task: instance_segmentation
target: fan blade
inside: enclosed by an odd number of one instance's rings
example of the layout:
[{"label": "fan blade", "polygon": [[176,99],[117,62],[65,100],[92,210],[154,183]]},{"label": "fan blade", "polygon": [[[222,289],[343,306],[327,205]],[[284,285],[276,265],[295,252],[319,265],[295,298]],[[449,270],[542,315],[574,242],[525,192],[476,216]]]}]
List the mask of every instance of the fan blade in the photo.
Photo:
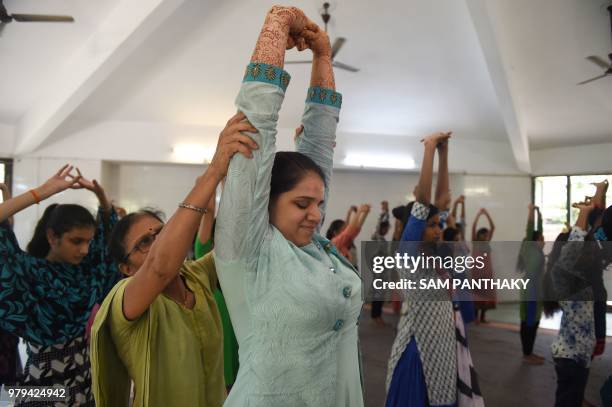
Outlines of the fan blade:
[{"label": "fan blade", "polygon": [[332,47],[332,59],[334,58],[346,41],[347,40],[343,37],[338,37],[334,42],[334,43]]},{"label": "fan blade", "polygon": [[312,61],[286,61],[285,64],[312,64]]},{"label": "fan blade", "polygon": [[8,13],[2,1],[0,0],[0,22],[4,23],[8,23],[12,21],[12,19],[10,15]]},{"label": "fan blade", "polygon": [[12,14],[13,20],[20,22],[74,22],[74,18],[70,16],[50,15],[25,14]]},{"label": "fan blade", "polygon": [[342,62],[333,61],[333,66],[342,69],[347,70],[353,72],[358,72],[359,70],[360,69],[341,63]]},{"label": "fan blade", "polygon": [[605,70],[610,69],[611,65],[602,58],[597,56],[588,56],[590,57],[586,57],[586,59],[597,65]]},{"label": "fan blade", "polygon": [[601,75],[591,79],[578,83],[577,85],[581,85],[589,83],[594,81],[597,80],[601,79],[607,76],[608,76],[607,72],[606,74]]}]

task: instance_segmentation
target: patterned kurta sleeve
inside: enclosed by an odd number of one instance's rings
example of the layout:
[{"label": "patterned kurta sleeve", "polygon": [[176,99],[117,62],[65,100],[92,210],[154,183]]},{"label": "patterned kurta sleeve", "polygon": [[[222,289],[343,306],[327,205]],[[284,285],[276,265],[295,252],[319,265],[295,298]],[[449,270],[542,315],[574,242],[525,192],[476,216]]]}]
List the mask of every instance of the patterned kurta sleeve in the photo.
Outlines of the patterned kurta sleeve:
[{"label": "patterned kurta sleeve", "polygon": [[[591,283],[586,271],[575,267],[576,264],[583,250],[585,237],[587,233],[578,227],[574,227],[571,231],[568,240],[563,246],[558,260],[554,264],[552,272],[552,279],[555,290],[562,299],[570,298],[575,294],[583,292],[585,288],[589,290]],[[579,298],[585,299],[583,294],[579,294]]]},{"label": "patterned kurta sleeve", "polygon": [[101,301],[116,281],[117,271],[110,261],[106,253],[106,238],[113,216],[109,225],[99,225],[87,257],[79,266],[49,261],[35,257],[21,250],[13,232],[7,225],[0,226],[0,328],[19,336],[36,344],[45,346],[65,343],[83,334],[93,305]]},{"label": "patterned kurta sleeve", "polygon": [[333,163],[333,154],[336,135],[336,131],[342,100],[342,95],[334,90],[320,87],[311,87],[308,91],[305,108],[302,118],[302,123],[304,127],[304,132],[296,139],[296,151],[301,153],[312,159],[322,170],[325,176],[325,192],[323,205],[321,207],[321,219],[324,219],[325,211],[331,179]]},{"label": "patterned kurta sleeve", "polygon": [[261,63],[251,63],[247,68],[242,86],[236,100],[237,109],[244,113],[249,121],[259,132],[250,135],[260,147],[253,151],[253,157],[249,159],[240,154],[235,154],[230,163],[218,213],[215,232],[216,242],[215,255],[221,260],[252,260],[256,258],[269,225],[268,204],[269,200],[271,173],[275,156],[276,130],[278,115],[290,78],[289,74],[277,67]]},{"label": "patterned kurta sleeve", "polygon": [[108,251],[108,242],[110,234],[112,230],[118,221],[118,217],[113,207],[109,214],[105,214],[103,209],[99,207],[97,215],[97,223],[95,235],[90,245],[88,254],[81,265],[85,275],[89,276],[89,280],[92,290],[96,297],[96,303],[101,303],[110,290],[119,280],[121,276],[115,263],[111,258]]},{"label": "patterned kurta sleeve", "polygon": [[404,229],[401,237],[401,241],[421,241],[426,225],[427,218],[429,214],[429,207],[419,202],[414,202],[410,216]]}]

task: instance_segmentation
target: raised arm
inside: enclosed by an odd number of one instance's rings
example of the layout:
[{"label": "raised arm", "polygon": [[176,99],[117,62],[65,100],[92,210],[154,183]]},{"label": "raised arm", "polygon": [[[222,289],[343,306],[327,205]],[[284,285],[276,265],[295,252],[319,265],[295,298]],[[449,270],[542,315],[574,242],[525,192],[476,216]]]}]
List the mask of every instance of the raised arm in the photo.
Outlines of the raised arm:
[{"label": "raised arm", "polygon": [[440,211],[444,211],[448,210],[448,206],[450,203],[450,188],[449,183],[448,160],[448,139],[439,142],[437,146],[438,156],[438,167],[437,182],[435,196],[435,205]]},{"label": "raised arm", "polygon": [[[452,211],[452,215],[455,219],[456,224],[457,223],[461,223],[465,228],[465,195],[461,195],[454,201]],[[457,216],[457,210],[460,205],[461,207],[459,218]]]},{"label": "raised arm", "polygon": [[431,204],[431,191],[433,175],[433,165],[434,157],[438,143],[445,142],[449,139],[451,133],[443,133],[435,133],[422,140],[424,147],[424,153],[418,185],[415,189],[415,194],[417,202],[426,205]]},{"label": "raised arm", "polygon": [[335,144],[336,131],[342,99],[341,94],[336,91],[331,55],[331,47],[327,34],[312,22],[308,21],[302,34],[306,45],[313,53],[313,63],[311,73],[310,87],[307,93],[306,103],[304,113],[302,118],[303,132],[296,140],[296,150],[312,159],[322,169],[325,176],[325,194],[324,201],[321,207],[322,219],[324,218],[333,164],[333,151]]},{"label": "raised arm", "polygon": [[606,195],[608,187],[608,180],[603,181],[598,183],[592,183],[596,188],[596,192],[592,199],[593,202],[596,208],[605,209],[606,207]]},{"label": "raised arm", "polygon": [[283,71],[284,55],[291,34],[296,35],[303,31],[306,20],[302,12],[295,8],[287,8],[274,6],[268,13],[244,77],[243,83],[236,100],[238,110],[244,113],[249,122],[258,130],[251,135],[259,147],[250,161],[238,154],[231,162],[223,191],[217,218],[215,234],[216,238],[215,255],[218,259],[227,261],[252,260],[256,258],[262,241],[269,226],[268,206],[269,202],[271,173],[274,161],[278,114],[290,79],[289,74]]},{"label": "raised arm", "polygon": [[123,310],[126,318],[132,320],[141,316],[155,299],[178,274],[200,223],[204,209],[214,196],[218,184],[226,175],[230,160],[235,153],[240,152],[247,159],[252,158],[252,151],[258,147],[251,138],[240,133],[242,131],[256,131],[248,122],[241,121],[246,117],[242,114],[237,114],[229,122],[219,138],[216,152],[210,164],[202,176],[197,179],[195,185],[184,199],[182,203],[159,234],[152,246],[143,264],[126,286],[123,301]]},{"label": "raised arm", "polygon": [[457,219],[457,209],[460,202],[461,196],[454,201],[452,206],[451,215],[453,218]]},{"label": "raised arm", "polygon": [[410,215],[402,233],[401,241],[420,241],[425,228],[431,202],[431,190],[433,174],[433,163],[435,152],[439,143],[447,142],[450,137],[450,133],[445,133],[439,132],[431,135],[422,140],[424,147],[423,160],[418,184],[414,191],[416,201],[413,205]]},{"label": "raised arm", "polygon": [[476,240],[477,232],[477,226],[480,218],[483,214],[484,213],[484,209],[482,207],[478,212],[475,218],[474,219],[472,226],[472,241],[474,241]]},{"label": "raised arm", "polygon": [[587,234],[589,215],[594,208],[593,202],[584,202],[571,205],[575,208],[579,209],[579,214],[574,226],[571,230],[567,243],[563,244],[559,257],[553,266],[552,277],[557,289],[565,294],[578,292],[582,287],[577,285],[569,286],[561,279],[562,273],[559,271],[564,271],[582,280],[589,281],[588,285],[590,285],[590,277],[588,270],[574,267],[583,251],[584,241]]},{"label": "raised arm", "polygon": [[48,198],[73,186],[77,180],[77,176],[72,174],[73,166],[66,164],[55,174],[44,183],[38,187],[27,192],[7,200],[0,204],[0,222],[2,222],[13,216],[13,215],[30,206],[39,203]]},{"label": "raised arm", "polygon": [[490,229],[489,236],[489,240],[492,240],[494,233],[495,229],[495,225],[488,211],[489,210],[483,209],[483,213],[487,219],[489,224]]},{"label": "raised arm", "polygon": [[[206,212],[202,218],[200,222],[200,226],[198,229],[198,238],[196,243],[196,247],[198,247],[198,242],[200,246],[208,244],[212,237],[214,223],[215,221],[215,210],[217,206],[217,197],[214,193],[206,206]],[[196,258],[201,257],[207,253],[200,254],[199,257],[196,252]]]},{"label": "raised arm", "polygon": [[355,205],[351,205],[348,210],[346,216],[345,222],[345,226],[347,226],[351,223],[352,219],[356,217],[357,213],[357,208]]},{"label": "raised arm", "polygon": [[362,204],[359,208],[357,212],[356,226],[360,228],[361,229],[372,207],[368,204]]}]

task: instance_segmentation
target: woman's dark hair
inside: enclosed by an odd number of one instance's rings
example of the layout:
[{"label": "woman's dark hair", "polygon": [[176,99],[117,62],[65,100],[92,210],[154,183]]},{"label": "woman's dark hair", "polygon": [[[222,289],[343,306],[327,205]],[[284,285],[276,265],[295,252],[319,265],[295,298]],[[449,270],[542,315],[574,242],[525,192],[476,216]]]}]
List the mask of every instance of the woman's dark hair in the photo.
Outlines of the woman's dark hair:
[{"label": "woman's dark hair", "polygon": [[333,239],[344,227],[345,225],[345,221],[340,219],[335,219],[337,220],[332,221],[326,233],[326,238],[329,240]]},{"label": "woman's dark hair", "polygon": [[153,209],[145,208],[127,215],[117,222],[112,231],[108,245],[110,258],[117,264],[123,263],[127,252],[124,243],[125,237],[135,222],[143,217],[148,216],[153,218],[163,223],[163,213]]},{"label": "woman's dark hair", "polygon": [[485,227],[481,227],[483,228],[478,229],[476,235],[476,239],[477,241],[481,240],[483,234],[490,232],[489,231],[489,229]]},{"label": "woman's dark hair", "polygon": [[[401,229],[402,227],[402,232],[406,225],[410,216],[412,209],[414,205],[415,201],[411,201],[406,205],[399,206],[392,209],[392,214],[396,219],[400,220],[402,224]],[[427,219],[428,220],[439,213],[438,208],[431,204],[429,206],[429,213]]]},{"label": "woman's dark hair", "polygon": [[382,235],[382,230],[391,228],[390,227],[390,223],[387,221],[382,221],[378,226],[378,233],[381,233]]},{"label": "woman's dark hair", "polygon": [[51,230],[55,236],[61,237],[65,233],[75,228],[85,228],[90,227],[95,228],[96,224],[95,219],[89,211],[80,205],[72,204],[52,204],[46,208],[42,216],[39,220],[35,228],[33,236],[26,249],[29,254],[39,258],[44,258],[49,254],[50,246],[47,237],[47,230]]},{"label": "woman's dark hair", "polygon": [[560,233],[557,237],[548,258],[546,269],[543,280],[544,301],[542,303],[544,314],[549,317],[553,316],[556,311],[560,309],[560,305],[558,301],[554,299],[556,296],[553,283],[552,274],[554,266],[560,255],[564,244],[568,241],[569,236],[569,232]]},{"label": "woman's dark hair", "polygon": [[443,240],[445,241],[452,242],[456,240],[456,238],[459,234],[459,230],[456,228],[451,227],[447,227],[443,232]]},{"label": "woman's dark hair", "polygon": [[275,154],[271,177],[270,202],[272,202],[281,194],[294,188],[305,175],[309,172],[313,172],[319,176],[324,183],[326,183],[325,176],[322,169],[309,157],[299,152],[282,151]]}]

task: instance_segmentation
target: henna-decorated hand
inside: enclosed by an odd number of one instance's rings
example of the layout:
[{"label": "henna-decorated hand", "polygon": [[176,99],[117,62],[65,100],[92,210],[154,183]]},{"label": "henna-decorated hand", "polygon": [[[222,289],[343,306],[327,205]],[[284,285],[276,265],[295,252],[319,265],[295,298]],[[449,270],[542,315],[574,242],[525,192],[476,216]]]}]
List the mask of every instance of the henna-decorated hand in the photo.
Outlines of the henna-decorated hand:
[{"label": "henna-decorated hand", "polygon": [[285,6],[275,5],[270,10],[268,14],[273,15],[280,17],[283,22],[288,26],[290,35],[294,37],[298,37],[305,28],[307,24],[310,20],[307,18],[302,10],[296,7],[289,7]]},{"label": "henna-decorated hand", "polygon": [[304,38],[307,45],[313,52],[314,56],[326,56],[331,57],[332,50],[329,38],[326,32],[317,27],[316,31],[308,28],[302,32],[302,37]]}]

